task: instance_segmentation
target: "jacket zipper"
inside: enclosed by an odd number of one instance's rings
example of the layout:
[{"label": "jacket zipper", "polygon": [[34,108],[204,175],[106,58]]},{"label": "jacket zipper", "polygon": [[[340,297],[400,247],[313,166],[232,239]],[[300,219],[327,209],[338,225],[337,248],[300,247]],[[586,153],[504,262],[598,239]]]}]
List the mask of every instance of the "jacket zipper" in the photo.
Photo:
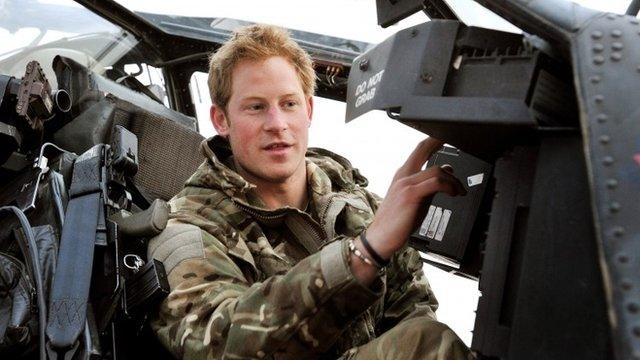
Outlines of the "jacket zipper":
[{"label": "jacket zipper", "polygon": [[[266,215],[259,212],[239,202],[232,198],[233,203],[244,211],[257,218],[265,220],[274,220],[282,218],[287,215],[287,210],[281,210],[278,214],[270,215]],[[311,232],[318,245],[321,245],[326,235],[321,225],[312,219],[305,219],[311,226],[312,232]],[[328,209],[328,205],[324,206]],[[305,213],[306,216],[309,217],[309,215]],[[326,210],[323,211],[326,213]],[[323,220],[321,217],[321,221]]]},{"label": "jacket zipper", "polygon": [[334,193],[325,201],[321,208],[321,210],[318,215],[319,215],[320,223],[321,228],[324,229],[326,222],[326,216],[331,203],[334,198],[338,196],[339,195]]}]

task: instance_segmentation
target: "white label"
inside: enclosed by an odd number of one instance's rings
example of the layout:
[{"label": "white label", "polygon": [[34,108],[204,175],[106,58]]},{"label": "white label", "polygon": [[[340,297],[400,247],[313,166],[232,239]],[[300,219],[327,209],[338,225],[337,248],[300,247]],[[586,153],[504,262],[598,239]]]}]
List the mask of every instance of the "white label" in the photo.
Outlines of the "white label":
[{"label": "white label", "polygon": [[431,205],[428,210],[428,212],[424,220],[421,225],[419,232],[420,236],[425,236],[428,230],[430,224],[433,218],[434,213],[436,208],[435,206]]},{"label": "white label", "polygon": [[437,228],[443,213],[442,208],[438,207],[437,207],[434,214],[433,219],[430,224],[426,236],[433,239],[435,235]]},{"label": "white label", "polygon": [[468,177],[467,180],[468,186],[471,187],[482,184],[484,176],[483,172],[478,174],[474,175]]},{"label": "white label", "polygon": [[375,97],[376,87],[381,80],[384,70],[382,70],[377,73],[373,75],[369,78],[365,80],[357,86],[355,92],[356,100],[354,105],[356,109],[357,108],[373,99]]},{"label": "white label", "polygon": [[443,212],[443,214],[437,229],[434,240],[441,241],[442,241],[443,238],[447,228],[452,212],[451,210],[445,209]]}]

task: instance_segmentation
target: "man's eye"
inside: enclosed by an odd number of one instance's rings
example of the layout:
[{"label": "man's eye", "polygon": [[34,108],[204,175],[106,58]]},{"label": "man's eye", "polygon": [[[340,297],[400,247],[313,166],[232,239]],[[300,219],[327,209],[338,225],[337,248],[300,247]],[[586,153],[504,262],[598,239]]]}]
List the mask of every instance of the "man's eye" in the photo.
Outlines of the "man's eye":
[{"label": "man's eye", "polygon": [[291,101],[287,101],[284,103],[284,107],[287,108],[291,108],[296,106],[297,104],[297,102],[292,100]]},{"label": "man's eye", "polygon": [[263,104],[251,104],[247,106],[247,109],[251,111],[259,111],[265,108]]}]

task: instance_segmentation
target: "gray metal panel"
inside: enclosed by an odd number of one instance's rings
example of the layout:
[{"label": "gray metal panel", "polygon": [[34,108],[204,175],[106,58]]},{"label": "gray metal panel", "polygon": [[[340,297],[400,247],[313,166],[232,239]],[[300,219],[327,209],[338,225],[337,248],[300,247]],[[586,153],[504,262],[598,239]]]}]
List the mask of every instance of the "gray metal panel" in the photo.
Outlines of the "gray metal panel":
[{"label": "gray metal panel", "polygon": [[[460,23],[456,21],[446,20],[435,20],[399,32],[382,43],[355,59],[348,79],[346,122],[374,109],[386,109],[402,106],[406,101],[407,96],[414,94],[425,96],[441,96],[447,77],[447,69],[451,60],[455,39]],[[419,54],[419,56],[407,56],[407,54]]]},{"label": "gray metal panel", "polygon": [[637,94],[640,89],[640,26],[637,18],[615,14],[603,14],[563,0],[475,0],[524,29],[559,45],[561,51],[571,53],[577,90],[592,199],[595,226],[608,302],[614,349],[617,359],[640,358],[640,224],[638,220],[640,212],[640,117]]},{"label": "gray metal panel", "polygon": [[548,41],[559,43],[567,43],[569,33],[577,30],[591,18],[599,13],[590,9],[585,8],[572,2],[564,0],[474,0],[529,33],[538,35]]},{"label": "gray metal panel", "polygon": [[572,55],[581,112],[581,120],[593,198],[593,205],[596,228],[604,264],[605,287],[609,302],[615,352],[618,359],[640,358],[640,106],[638,106],[640,86],[640,27],[638,19],[632,17],[612,14],[601,14],[578,32],[572,40]]}]

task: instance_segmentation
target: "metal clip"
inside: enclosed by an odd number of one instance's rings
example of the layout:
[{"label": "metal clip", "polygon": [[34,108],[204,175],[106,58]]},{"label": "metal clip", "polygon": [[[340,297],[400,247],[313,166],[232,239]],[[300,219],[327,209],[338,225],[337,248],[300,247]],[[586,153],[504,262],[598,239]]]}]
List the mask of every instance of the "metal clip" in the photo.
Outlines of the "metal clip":
[{"label": "metal clip", "polygon": [[[144,266],[145,262],[140,258],[140,256],[133,254],[128,254],[124,256],[123,261],[124,266],[129,269],[133,271],[133,273],[137,273],[142,266]],[[132,264],[130,263],[133,262]]]}]

